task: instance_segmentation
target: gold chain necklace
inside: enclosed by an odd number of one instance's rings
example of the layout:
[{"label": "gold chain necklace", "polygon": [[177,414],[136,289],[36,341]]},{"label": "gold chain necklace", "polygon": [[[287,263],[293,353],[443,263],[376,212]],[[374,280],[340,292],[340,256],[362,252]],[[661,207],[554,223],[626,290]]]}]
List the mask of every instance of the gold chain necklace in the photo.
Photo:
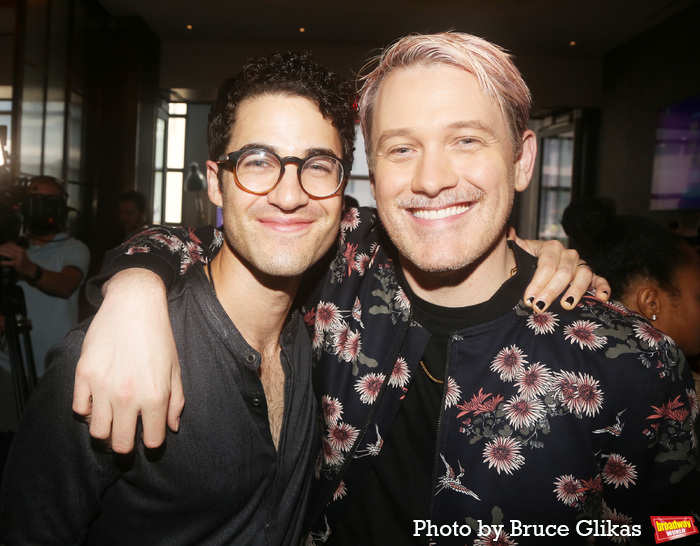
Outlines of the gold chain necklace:
[{"label": "gold chain necklace", "polygon": [[422,368],[428,377],[429,379],[438,384],[443,384],[445,380],[439,380],[434,377],[428,370],[423,361],[419,361]]},{"label": "gold chain necklace", "polygon": [[[430,380],[438,384],[443,384],[445,380],[439,380],[434,377],[428,370],[426,366],[422,360],[421,359],[420,364],[423,370]],[[517,265],[511,269],[510,272],[510,277],[513,277],[517,272]]]}]

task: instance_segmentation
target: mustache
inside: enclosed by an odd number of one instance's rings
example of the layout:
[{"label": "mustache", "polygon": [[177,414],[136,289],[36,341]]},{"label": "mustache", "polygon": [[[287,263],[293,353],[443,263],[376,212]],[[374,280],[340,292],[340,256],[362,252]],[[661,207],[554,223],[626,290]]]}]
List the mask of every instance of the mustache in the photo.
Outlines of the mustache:
[{"label": "mustache", "polygon": [[425,208],[441,208],[467,202],[477,202],[482,200],[485,196],[485,192],[477,188],[452,188],[441,192],[436,197],[431,197],[419,194],[399,197],[395,198],[395,204],[400,208],[412,209]]}]

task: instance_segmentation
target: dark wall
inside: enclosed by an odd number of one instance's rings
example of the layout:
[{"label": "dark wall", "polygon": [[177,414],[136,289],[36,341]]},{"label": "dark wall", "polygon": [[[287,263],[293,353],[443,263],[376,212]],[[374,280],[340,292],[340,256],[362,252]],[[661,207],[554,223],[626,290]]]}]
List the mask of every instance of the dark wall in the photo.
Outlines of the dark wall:
[{"label": "dark wall", "polygon": [[112,18],[93,0],[35,0],[18,4],[13,91],[13,127],[12,174],[28,176],[43,174],[57,176],[65,181],[69,196],[69,205],[80,211],[73,232],[90,247],[92,258],[91,273],[98,269],[108,244],[107,235],[117,229],[117,201],[124,191],[138,189],[150,196],[154,169],[155,126],[159,96],[160,41],[140,19]]},{"label": "dark wall", "polygon": [[151,198],[154,168],[155,128],[160,93],[158,84],[159,72],[160,42],[142,20],[134,18],[110,19],[104,34],[104,53],[100,65],[101,71],[98,116],[99,121],[95,130],[91,156],[95,161],[96,196],[95,227],[89,243],[97,259],[92,262],[98,268],[108,245],[103,235],[114,231],[118,226],[117,204],[120,196],[126,191],[136,189]]},{"label": "dark wall", "polygon": [[678,213],[649,212],[656,124],[659,107],[700,94],[700,3],[664,22],[606,55],[604,69],[604,86],[597,185],[597,194],[615,199],[620,213],[646,215],[664,224]]}]

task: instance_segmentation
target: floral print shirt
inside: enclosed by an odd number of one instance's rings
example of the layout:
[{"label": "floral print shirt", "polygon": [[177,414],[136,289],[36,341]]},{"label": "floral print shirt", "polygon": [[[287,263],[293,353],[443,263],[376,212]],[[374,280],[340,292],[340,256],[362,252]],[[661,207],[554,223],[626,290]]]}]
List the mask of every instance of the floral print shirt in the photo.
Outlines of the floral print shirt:
[{"label": "floral print shirt", "polygon": [[[518,300],[510,312],[494,320],[451,334],[434,469],[434,492],[430,524],[460,529],[461,537],[420,534],[418,544],[542,544],[544,539],[523,534],[521,525],[565,525],[571,537],[603,543],[649,543],[652,530],[650,515],[700,515],[700,482],[693,425],[699,411],[690,368],[676,345],[644,319],[615,303],[603,303],[588,295],[572,312],[555,305],[538,315]],[[348,209],[342,222],[338,252],[313,296],[302,310],[314,340],[314,389],[323,407],[324,442],[316,467],[308,544],[324,543],[343,514],[380,451],[430,338],[427,328],[413,320],[410,300],[399,281],[395,251],[372,209]],[[124,245],[107,272],[114,272],[129,263],[124,254],[141,255],[135,259],[168,279],[221,245],[220,232],[170,233],[158,228]],[[165,260],[143,258],[154,253]],[[559,537],[555,543],[575,543]]]}]

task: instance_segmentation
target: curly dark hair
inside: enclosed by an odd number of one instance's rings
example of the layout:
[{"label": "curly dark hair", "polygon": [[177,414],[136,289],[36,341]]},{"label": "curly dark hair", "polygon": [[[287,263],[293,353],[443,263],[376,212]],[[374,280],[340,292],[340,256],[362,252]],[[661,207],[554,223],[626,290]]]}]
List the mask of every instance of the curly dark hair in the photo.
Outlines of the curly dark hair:
[{"label": "curly dark hair", "polygon": [[226,148],[230,140],[238,107],[245,99],[264,94],[284,94],[306,98],[318,106],[321,113],[338,130],[343,149],[343,159],[352,162],[354,154],[354,148],[356,113],[356,95],[353,85],[326,67],[316,62],[308,51],[292,51],[249,60],[238,74],[224,81],[218,91],[216,99],[209,112],[207,136],[210,159],[214,161],[227,152]]},{"label": "curly dark hair", "polygon": [[677,280],[678,271],[692,262],[693,249],[684,239],[649,219],[643,217],[627,215],[617,215],[615,203],[607,198],[587,198],[572,202],[564,211],[561,223],[570,240],[570,247],[575,249],[597,274],[603,276],[609,281],[613,293],[617,299],[622,299],[635,282],[640,279],[652,280],[673,297],[681,295]]}]

